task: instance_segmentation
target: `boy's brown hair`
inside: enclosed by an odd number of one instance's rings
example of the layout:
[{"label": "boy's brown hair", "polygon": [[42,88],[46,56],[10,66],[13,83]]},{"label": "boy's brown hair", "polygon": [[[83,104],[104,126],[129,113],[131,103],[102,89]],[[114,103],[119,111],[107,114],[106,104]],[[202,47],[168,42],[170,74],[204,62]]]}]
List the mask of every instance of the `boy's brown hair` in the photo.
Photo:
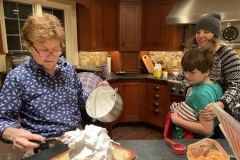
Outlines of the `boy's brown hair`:
[{"label": "boy's brown hair", "polygon": [[188,71],[190,72],[194,70],[195,69],[197,69],[203,73],[205,73],[207,71],[212,69],[215,61],[215,55],[209,52],[199,48],[194,48],[192,49],[191,49],[187,52],[186,52],[182,58],[181,63],[183,70],[184,71]]}]

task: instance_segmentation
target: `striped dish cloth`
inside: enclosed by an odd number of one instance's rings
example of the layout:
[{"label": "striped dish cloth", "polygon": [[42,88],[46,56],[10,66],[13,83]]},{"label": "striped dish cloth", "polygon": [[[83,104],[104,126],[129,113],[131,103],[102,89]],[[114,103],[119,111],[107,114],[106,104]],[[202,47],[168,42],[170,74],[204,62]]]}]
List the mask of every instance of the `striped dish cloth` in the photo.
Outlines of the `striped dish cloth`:
[{"label": "striped dish cloth", "polygon": [[198,118],[195,113],[195,110],[190,106],[184,102],[178,102],[180,103],[175,102],[174,101],[170,107],[170,108],[173,112],[176,107],[178,108],[177,112],[179,117],[185,120],[190,121],[197,121],[198,119]]}]

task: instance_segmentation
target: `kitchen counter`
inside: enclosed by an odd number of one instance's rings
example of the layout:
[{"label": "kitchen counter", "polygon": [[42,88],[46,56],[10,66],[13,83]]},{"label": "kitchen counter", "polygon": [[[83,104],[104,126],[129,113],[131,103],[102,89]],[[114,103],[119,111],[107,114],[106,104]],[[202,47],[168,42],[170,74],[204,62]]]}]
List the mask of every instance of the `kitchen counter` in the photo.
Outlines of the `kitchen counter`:
[{"label": "kitchen counter", "polygon": [[[132,150],[136,153],[137,157],[134,159],[139,160],[167,160],[165,159],[174,160],[182,160],[187,159],[186,154],[184,155],[176,155],[172,152],[171,147],[171,146],[167,141],[163,140],[120,140],[116,142],[118,142],[123,146]],[[62,153],[68,149],[67,145],[62,144],[57,146],[56,146],[47,150],[40,152],[30,157],[24,159],[27,160],[38,160],[49,159],[54,157]],[[232,155],[234,155],[231,149],[227,140],[225,139],[216,139],[222,146],[228,154],[232,157],[235,157]],[[175,140],[176,142],[185,144],[186,146],[195,142],[200,141],[197,139],[193,140]],[[236,158],[231,158],[231,160],[233,160]]]},{"label": "kitchen counter", "polygon": [[138,74],[126,73],[128,74],[120,75],[115,74],[107,75],[105,78],[105,80],[110,81],[108,82],[119,80],[149,80],[160,81],[167,82],[168,80],[172,80],[172,75],[168,75],[168,79],[160,78],[156,78],[152,75],[154,74]]}]

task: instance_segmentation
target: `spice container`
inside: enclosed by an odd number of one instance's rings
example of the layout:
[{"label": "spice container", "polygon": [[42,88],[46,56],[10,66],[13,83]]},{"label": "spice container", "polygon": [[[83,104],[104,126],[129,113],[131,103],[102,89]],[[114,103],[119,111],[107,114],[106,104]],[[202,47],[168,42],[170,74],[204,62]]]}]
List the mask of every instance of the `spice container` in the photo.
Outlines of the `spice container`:
[{"label": "spice container", "polygon": [[163,74],[162,78],[167,79],[168,77],[168,72],[166,71],[161,72],[163,73]]}]

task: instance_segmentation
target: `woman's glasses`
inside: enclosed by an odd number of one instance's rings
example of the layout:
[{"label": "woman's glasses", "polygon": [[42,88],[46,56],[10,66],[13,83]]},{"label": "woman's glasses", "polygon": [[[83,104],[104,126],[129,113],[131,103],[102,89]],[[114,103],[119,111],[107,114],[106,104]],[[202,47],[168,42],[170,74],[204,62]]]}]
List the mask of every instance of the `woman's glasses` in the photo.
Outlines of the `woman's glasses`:
[{"label": "woman's glasses", "polygon": [[38,51],[32,44],[32,46],[34,49],[39,55],[39,56],[43,57],[47,57],[51,54],[54,56],[60,56],[63,52],[63,48],[61,48],[61,51],[54,51],[50,52],[44,51]]}]

